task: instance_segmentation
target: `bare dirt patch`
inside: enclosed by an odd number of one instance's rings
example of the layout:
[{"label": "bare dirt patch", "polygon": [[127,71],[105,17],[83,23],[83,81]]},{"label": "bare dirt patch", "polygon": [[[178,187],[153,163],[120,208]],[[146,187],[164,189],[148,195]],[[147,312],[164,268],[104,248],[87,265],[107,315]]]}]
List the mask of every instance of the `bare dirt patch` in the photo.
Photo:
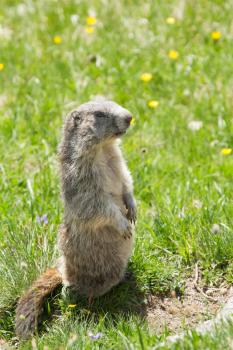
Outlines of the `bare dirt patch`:
[{"label": "bare dirt patch", "polygon": [[176,296],[175,290],[171,292],[170,296],[166,297],[150,296],[148,300],[148,305],[146,315],[147,320],[150,328],[154,330],[158,333],[164,331],[165,328],[171,332],[176,333],[187,328],[191,328],[203,321],[213,318],[219,310],[224,305],[228,298],[230,293],[230,287],[224,284],[221,285],[217,288],[206,288],[197,283],[197,276],[194,276],[187,279],[183,296]]}]

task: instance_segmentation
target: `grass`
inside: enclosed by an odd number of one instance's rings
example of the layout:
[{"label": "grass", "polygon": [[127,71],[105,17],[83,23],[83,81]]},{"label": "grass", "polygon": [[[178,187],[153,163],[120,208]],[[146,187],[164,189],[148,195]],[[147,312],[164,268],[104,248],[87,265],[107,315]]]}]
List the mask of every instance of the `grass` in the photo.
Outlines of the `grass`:
[{"label": "grass", "polygon": [[[55,248],[57,227],[62,221],[62,209],[56,151],[64,115],[73,108],[97,95],[103,95],[130,109],[137,120],[123,141],[123,150],[134,179],[139,212],[136,243],[130,266],[134,273],[135,282],[117,287],[114,291],[95,302],[92,313],[86,309],[85,301],[80,302],[79,310],[68,310],[59,300],[62,317],[47,325],[47,331],[33,340],[19,345],[19,349],[151,349],[168,335],[166,328],[161,336],[151,329],[136,310],[143,312],[143,303],[146,293],[166,293],[175,289],[181,292],[187,275],[198,260],[205,283],[216,286],[222,279],[232,284],[233,253],[232,244],[233,238],[232,221],[233,213],[232,190],[233,154],[221,155],[222,148],[233,148],[233,94],[232,90],[233,52],[232,1],[211,0],[189,1],[177,0],[140,2],[127,0],[118,2],[96,1],[90,2],[71,0],[32,1],[2,0],[0,10],[0,61],[3,65],[0,72],[0,171],[1,175],[0,186],[0,337],[9,341],[14,337],[13,321],[15,301],[38,274],[55,261],[57,254]],[[214,339],[210,336],[200,337],[194,334],[177,345],[166,345],[164,349],[232,349],[232,324],[218,330]],[[86,17],[94,11],[97,20],[93,33],[86,33]],[[194,132],[188,126],[192,120],[202,121],[202,127]],[[152,81],[142,82],[139,77],[145,72],[152,73]],[[48,224],[39,224],[35,216],[47,214]],[[93,341],[87,332],[101,332],[104,336]],[[211,36],[212,31],[221,31],[222,37],[215,42]],[[176,50],[180,56],[174,60],[168,57],[169,50]],[[152,99],[160,103],[154,110],[147,105]],[[175,24],[168,24],[165,18],[175,16]],[[218,224],[218,231],[213,233],[213,224]],[[54,36],[60,36],[58,43],[54,43]]]}]

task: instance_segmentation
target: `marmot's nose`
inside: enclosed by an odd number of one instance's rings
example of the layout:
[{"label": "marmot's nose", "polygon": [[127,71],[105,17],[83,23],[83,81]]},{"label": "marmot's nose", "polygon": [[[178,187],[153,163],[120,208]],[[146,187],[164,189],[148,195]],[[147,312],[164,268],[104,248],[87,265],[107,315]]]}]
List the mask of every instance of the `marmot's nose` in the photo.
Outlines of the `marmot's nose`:
[{"label": "marmot's nose", "polygon": [[132,119],[132,116],[130,115],[129,114],[126,118],[127,123],[130,124]]}]

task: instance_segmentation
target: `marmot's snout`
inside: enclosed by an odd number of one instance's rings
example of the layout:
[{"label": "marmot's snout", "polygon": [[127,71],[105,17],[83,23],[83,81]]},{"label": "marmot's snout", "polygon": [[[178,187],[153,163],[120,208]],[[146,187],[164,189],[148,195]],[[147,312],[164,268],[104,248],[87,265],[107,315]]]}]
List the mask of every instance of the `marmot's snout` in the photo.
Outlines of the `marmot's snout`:
[{"label": "marmot's snout", "polygon": [[130,126],[130,124],[132,120],[132,116],[128,111],[128,113],[123,115],[118,118],[118,122],[117,122],[119,130],[119,133],[117,133],[117,136],[120,136],[124,134]]},{"label": "marmot's snout", "polygon": [[132,116],[130,115],[129,115],[125,117],[126,122],[128,125],[129,126],[132,120]]},{"label": "marmot's snout", "polygon": [[126,131],[130,126],[131,121],[132,119],[132,115],[131,114],[127,114],[127,115],[123,117],[124,124],[125,130]]}]

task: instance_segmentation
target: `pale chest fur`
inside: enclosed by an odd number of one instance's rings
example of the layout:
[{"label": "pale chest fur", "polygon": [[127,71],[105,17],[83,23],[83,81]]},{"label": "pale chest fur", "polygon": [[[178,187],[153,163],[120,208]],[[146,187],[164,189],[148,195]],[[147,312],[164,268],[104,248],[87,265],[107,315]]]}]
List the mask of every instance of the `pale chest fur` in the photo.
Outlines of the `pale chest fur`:
[{"label": "pale chest fur", "polygon": [[101,148],[96,156],[95,165],[96,172],[100,175],[101,185],[104,191],[116,197],[122,197],[124,183],[128,183],[131,182],[131,178],[124,160],[120,149],[118,145],[114,143],[115,144],[107,144],[102,147]]}]

